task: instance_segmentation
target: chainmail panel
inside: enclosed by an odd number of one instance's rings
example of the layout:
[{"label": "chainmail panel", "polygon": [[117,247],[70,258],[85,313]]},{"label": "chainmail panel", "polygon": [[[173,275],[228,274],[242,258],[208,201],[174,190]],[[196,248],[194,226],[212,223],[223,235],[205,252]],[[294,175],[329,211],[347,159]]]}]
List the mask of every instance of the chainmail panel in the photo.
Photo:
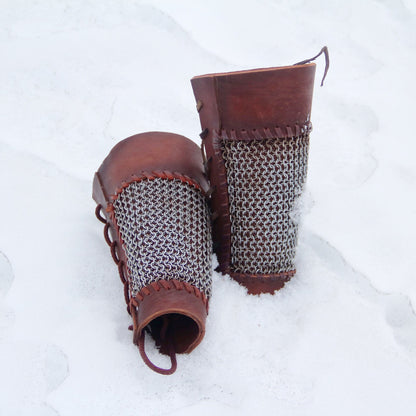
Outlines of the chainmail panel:
[{"label": "chainmail panel", "polygon": [[309,143],[309,133],[297,137],[264,139],[244,141],[240,140],[221,140],[222,155],[225,163],[228,187],[231,227],[231,271],[252,274],[275,274],[295,270],[294,262],[298,229],[293,213],[296,199],[300,196],[306,178]]},{"label": "chainmail panel", "polygon": [[144,287],[155,281],[175,279],[194,285],[208,297],[211,295],[211,267],[212,244],[210,215],[205,198],[201,192],[192,186],[177,179],[170,180],[162,178],[156,178],[152,180],[146,179],[132,183],[124,189],[113,204],[115,216],[123,242],[123,247],[126,253],[131,295],[135,296]]}]

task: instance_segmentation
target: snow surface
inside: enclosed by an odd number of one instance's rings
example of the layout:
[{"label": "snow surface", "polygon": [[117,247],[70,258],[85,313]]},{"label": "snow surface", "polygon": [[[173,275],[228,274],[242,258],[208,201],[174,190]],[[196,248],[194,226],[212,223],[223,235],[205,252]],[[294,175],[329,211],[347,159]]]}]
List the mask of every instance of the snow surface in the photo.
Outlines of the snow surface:
[{"label": "snow surface", "polygon": [[[416,4],[414,0],[374,0],[142,1],[11,1],[2,0],[0,18],[0,129],[1,214],[0,241],[0,415],[242,415],[255,413],[269,415],[416,415],[416,283],[415,274],[416,196],[415,136],[410,125],[415,113]],[[299,242],[296,277],[275,295],[250,296],[232,280],[215,273],[205,341],[190,355],[178,357],[178,372],[168,377],[152,373],[143,363],[127,329],[130,323],[116,270],[102,236],[102,226],[95,218],[91,190],[93,174],[113,145],[134,133],[157,130],[176,132],[199,142],[200,127],[189,80],[194,74],[292,64],[315,54],[327,43],[332,63],[324,88],[318,87],[324,64],[322,59],[318,64],[313,109],[307,203]],[[166,365],[168,360],[153,350],[149,341],[147,348],[153,360]]]}]

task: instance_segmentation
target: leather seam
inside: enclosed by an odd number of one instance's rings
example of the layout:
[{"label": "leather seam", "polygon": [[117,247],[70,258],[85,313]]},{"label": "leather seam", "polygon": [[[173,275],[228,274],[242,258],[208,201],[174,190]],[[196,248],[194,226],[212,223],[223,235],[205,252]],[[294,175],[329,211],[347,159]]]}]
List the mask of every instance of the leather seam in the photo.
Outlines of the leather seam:
[{"label": "leather seam", "polygon": [[258,140],[269,139],[276,138],[274,139],[297,137],[305,134],[309,134],[312,130],[312,122],[306,122],[308,123],[282,126],[267,127],[263,127],[248,129],[224,129],[214,130],[214,134],[221,140],[239,141]]},{"label": "leather seam", "polygon": [[123,181],[120,186],[116,190],[115,194],[111,195],[109,199],[111,202],[107,206],[107,211],[113,210],[112,205],[119,197],[123,190],[133,183],[142,181],[147,180],[151,181],[157,178],[168,180],[178,180],[191,186],[198,190],[205,196],[205,193],[201,186],[196,181],[185,175],[180,174],[176,172],[162,171],[153,171],[151,172],[143,171],[140,176],[133,175],[129,181]]},{"label": "leather seam", "polygon": [[193,294],[202,301],[208,313],[208,299],[206,295],[196,287],[186,282],[180,281],[176,279],[167,280],[161,279],[162,280],[155,281],[142,288],[136,295],[137,296],[131,298],[131,303],[137,308],[144,299],[145,297],[150,295],[153,293],[166,290],[186,290],[189,294]]}]

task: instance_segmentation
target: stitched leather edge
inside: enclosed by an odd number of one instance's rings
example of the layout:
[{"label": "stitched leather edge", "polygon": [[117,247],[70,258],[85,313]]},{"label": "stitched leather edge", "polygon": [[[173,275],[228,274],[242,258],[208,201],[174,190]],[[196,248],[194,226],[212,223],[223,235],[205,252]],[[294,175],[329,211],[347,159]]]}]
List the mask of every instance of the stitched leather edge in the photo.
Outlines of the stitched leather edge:
[{"label": "stitched leather edge", "polygon": [[270,275],[253,274],[235,273],[231,272],[229,273],[230,277],[237,281],[241,285],[245,286],[249,294],[256,294],[269,293],[273,294],[277,290],[281,289],[295,274],[297,270],[293,270],[293,271]]},{"label": "stitched leather edge", "polygon": [[129,181],[123,181],[120,186],[120,187],[116,189],[116,193],[110,196],[109,200],[113,201],[109,205],[113,202],[117,200],[123,190],[131,184],[135,182],[140,182],[144,180],[153,180],[159,178],[169,180],[173,180],[177,179],[184,183],[186,183],[191,186],[197,189],[205,196],[205,192],[199,184],[199,183],[187,176],[176,172],[164,171],[154,171],[150,172],[146,171],[142,171],[140,176],[133,175]]},{"label": "stitched leather edge", "polygon": [[234,278],[242,278],[240,279],[248,278],[253,279],[260,278],[266,280],[270,280],[275,279],[277,278],[285,281],[289,281],[296,273],[296,269],[287,272],[283,272],[274,274],[254,274],[248,273],[234,272],[231,270],[226,271],[227,274]]},{"label": "stitched leather edge", "polygon": [[230,208],[228,189],[228,183],[225,165],[222,155],[220,137],[214,132],[212,139],[213,150],[215,159],[212,161],[217,164],[216,168],[218,173],[217,178],[212,178],[209,171],[208,173],[211,185],[215,186],[216,199],[217,197],[220,203],[216,208],[216,213],[221,219],[218,218],[222,224],[221,230],[218,231],[222,234],[219,238],[221,242],[221,246],[227,248],[226,252],[222,251],[220,255],[221,257],[221,268],[229,268],[231,260],[231,221],[229,208]]},{"label": "stitched leather edge", "polygon": [[150,295],[161,290],[186,290],[188,293],[193,294],[202,301],[208,313],[208,299],[204,293],[194,286],[186,282],[180,281],[176,279],[167,280],[161,279],[162,280],[155,281],[144,287],[136,294],[135,298],[132,298],[130,302],[136,307],[138,307],[145,297]]},{"label": "stitched leather edge", "polygon": [[228,129],[214,130],[214,135],[218,138],[222,140],[244,141],[251,140],[258,140],[278,138],[283,138],[296,137],[301,135],[310,133],[312,130],[312,122],[308,122],[302,125],[295,124],[295,125],[280,126],[265,128],[267,127],[251,129]]}]

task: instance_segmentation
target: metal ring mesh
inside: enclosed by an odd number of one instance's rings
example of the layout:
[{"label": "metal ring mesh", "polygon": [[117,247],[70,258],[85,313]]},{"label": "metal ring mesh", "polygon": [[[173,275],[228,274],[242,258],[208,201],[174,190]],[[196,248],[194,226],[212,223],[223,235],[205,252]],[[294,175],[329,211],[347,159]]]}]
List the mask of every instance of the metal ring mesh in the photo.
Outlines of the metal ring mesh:
[{"label": "metal ring mesh", "polygon": [[171,180],[160,178],[156,178],[152,180],[144,180],[132,183],[124,189],[113,204],[115,216],[123,242],[123,247],[127,257],[127,265],[132,296],[134,296],[144,287],[155,281],[175,279],[192,284],[209,297],[211,293],[211,269],[212,243],[210,217],[208,206],[202,193],[197,189],[177,179]]},{"label": "metal ring mesh", "polygon": [[298,228],[293,215],[296,200],[300,195],[306,178],[309,142],[309,133],[297,137],[264,139],[244,141],[240,140],[222,140],[221,145],[227,176],[231,226],[231,269],[235,272],[253,274],[276,274],[295,270],[294,262]]}]

